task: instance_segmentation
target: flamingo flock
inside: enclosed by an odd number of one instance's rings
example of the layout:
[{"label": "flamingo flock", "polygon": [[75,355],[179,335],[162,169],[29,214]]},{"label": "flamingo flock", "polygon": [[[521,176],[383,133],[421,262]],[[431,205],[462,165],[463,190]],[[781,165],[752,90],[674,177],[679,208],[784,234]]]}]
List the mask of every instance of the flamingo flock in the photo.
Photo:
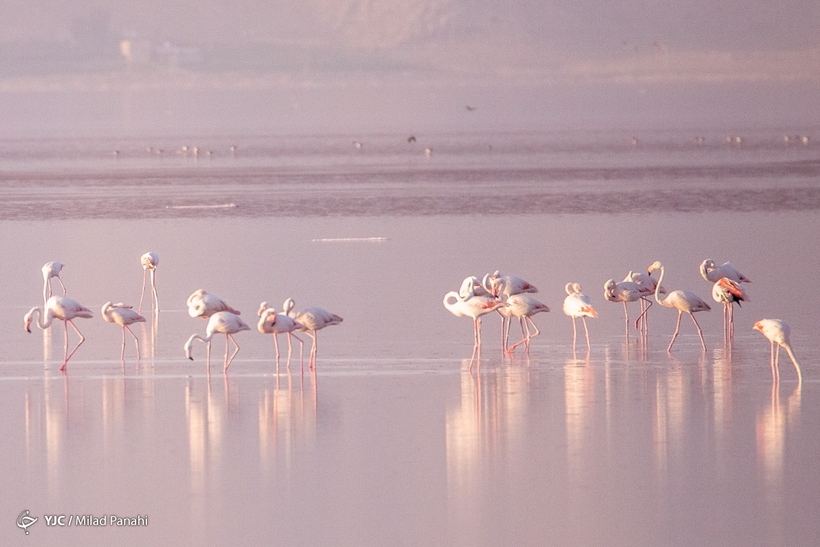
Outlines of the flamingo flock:
[{"label": "flamingo flock", "polygon": [[[502,316],[502,350],[509,355],[521,344],[528,353],[531,339],[541,333],[531,317],[537,313],[550,311],[547,306],[526,293],[537,293],[538,289],[531,283],[513,275],[503,275],[496,271],[480,280],[478,276],[468,276],[463,280],[460,290],[447,292],[443,301],[445,308],[458,317],[466,316],[473,319],[473,349],[469,364],[471,370],[474,362],[480,362],[481,348],[481,318],[494,310]],[[662,285],[665,274],[664,264],[656,260],[642,273],[630,271],[621,283],[609,278],[604,284],[604,300],[623,305],[626,334],[628,339],[630,327],[627,303],[640,302],[641,310],[634,324],[645,342],[648,332],[647,312],[653,303],[650,298],[660,305],[678,311],[676,326],[666,351],[670,354],[680,332],[682,315],[686,313],[690,316],[697,332],[703,352],[707,351],[703,332],[694,314],[712,309],[704,299],[692,292],[680,289],[668,291]],[[724,307],[724,341],[730,348],[734,337],[734,303],[750,302],[748,293],[741,286],[752,281],[728,262],[718,266],[713,259],[705,259],[698,268],[702,277],[712,285],[712,299]],[[586,318],[598,318],[598,311],[578,283],[568,282],[564,288],[566,295],[563,302],[563,312],[572,319],[573,332],[572,347],[575,352],[577,340],[576,318],[582,320],[588,353],[592,348]],[[771,343],[770,362],[774,378],[779,382],[778,355],[781,347],[787,351],[797,372],[798,383],[802,385],[802,374],[789,342],[790,328],[780,319],[764,319],[754,323],[754,329],[762,333]],[[512,317],[519,317],[523,339],[512,345],[508,344],[509,322]]]},{"label": "flamingo flock", "polygon": [[[64,264],[54,261],[45,264],[42,268],[44,282],[43,293],[44,305],[31,308],[24,316],[24,329],[30,333],[33,321],[42,330],[50,329],[55,319],[63,322],[65,335],[63,359],[60,370],[65,371],[69,361],[86,339],[73,321],[79,318],[93,318],[93,311],[66,295],[68,290],[60,277]],[[226,343],[223,373],[227,371],[240,349],[234,335],[242,331],[252,329],[239,317],[241,312],[228,304],[221,298],[202,289],[197,289],[185,300],[189,317],[208,320],[204,335],[192,334],[183,345],[184,355],[193,361],[193,344],[196,339],[206,344],[206,367],[210,372],[210,359],[211,341],[216,334],[226,335]],[[313,339],[309,357],[309,369],[315,370],[318,348],[318,331],[328,326],[340,324],[343,318],[320,307],[311,307],[297,312],[293,311],[294,301],[288,297],[283,306],[283,313],[278,313],[265,302],[260,305],[258,331],[264,334],[273,334],[276,348],[277,371],[280,356],[277,338],[278,334],[288,333],[288,367],[291,356],[291,336],[300,341],[300,364],[302,360],[303,340],[297,337],[293,332],[303,332]],[[159,302],[155,278],[160,259],[156,253],[148,252],[141,256],[140,261],[143,268],[143,282],[140,300],[137,312],[128,304],[108,301],[101,308],[101,317],[107,322],[120,326],[122,333],[120,358],[124,368],[125,358],[126,330],[134,340],[138,365],[141,358],[139,339],[130,327],[136,323],[146,323],[146,318],[141,314],[149,273],[152,298],[152,318],[156,319],[159,312]],[[68,349],[68,328],[69,324],[80,338],[69,353]],[[63,289],[63,296],[53,294],[52,281],[55,277]],[[234,345],[233,353],[228,352],[230,343]]]}]

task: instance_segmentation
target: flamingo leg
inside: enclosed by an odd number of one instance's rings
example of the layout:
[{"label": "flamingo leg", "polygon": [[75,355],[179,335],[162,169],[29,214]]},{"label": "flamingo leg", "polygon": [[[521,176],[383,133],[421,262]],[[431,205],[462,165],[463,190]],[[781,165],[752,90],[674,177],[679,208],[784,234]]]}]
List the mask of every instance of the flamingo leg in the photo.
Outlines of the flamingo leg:
[{"label": "flamingo leg", "polygon": [[671,349],[674,342],[677,336],[678,336],[681,319],[682,312],[680,311],[679,310],[676,324],[676,328],[667,350],[667,352],[671,352]]},{"label": "flamingo leg", "polygon": [[141,310],[143,302],[145,290],[147,273],[149,271],[145,268],[144,271],[142,287],[141,295],[138,307],[138,313],[141,313]]},{"label": "flamingo leg", "polygon": [[[276,333],[272,333],[273,341],[274,339],[275,349],[275,356],[277,361],[277,363],[280,357],[280,353],[278,343],[278,336]],[[289,347],[288,360],[290,357],[290,341],[288,338]]]},{"label": "flamingo leg", "polygon": [[123,326],[121,330],[122,332],[121,356],[121,362],[124,366],[124,361],[125,341],[125,326]]},{"label": "flamingo leg", "polygon": [[694,316],[694,314],[690,313],[690,317],[692,318],[698,332],[700,339],[702,343],[703,351],[707,351],[707,350],[702,332],[702,331]]},{"label": "flamingo leg", "polygon": [[629,326],[628,311],[626,301],[623,302],[623,303],[625,318],[625,330],[627,338],[628,338],[629,332]]},{"label": "flamingo leg", "polygon": [[[141,355],[139,343],[138,339],[131,329],[128,325],[124,325],[124,329],[127,329],[134,339],[135,343],[136,350],[137,356],[137,361],[139,362],[141,358]],[[123,335],[124,337],[124,333],[123,331]]]},{"label": "flamingo leg", "polygon": [[228,346],[228,338],[234,344],[235,348],[234,352],[231,355],[229,359],[227,359],[226,363],[222,372],[226,372],[239,350],[240,349],[234,338],[231,334],[226,334],[226,353]]},{"label": "flamingo leg", "polygon": [[573,351],[575,351],[577,335],[576,328],[576,318],[572,316],[573,334]]},{"label": "flamingo leg", "polygon": [[211,341],[209,340],[206,344],[206,367],[210,374],[210,361],[211,345]]},{"label": "flamingo leg", "polygon": [[585,316],[581,316],[584,327],[587,344],[588,350],[589,352],[591,349],[590,340],[589,338],[587,326],[585,319]]},{"label": "flamingo leg", "polygon": [[154,301],[154,311],[159,311],[158,295],[156,285],[155,278],[155,274],[156,270],[152,268],[150,278],[151,276],[151,282],[152,290]]},{"label": "flamingo leg", "polygon": [[775,366],[775,343],[772,341],[770,341],[770,366],[772,374],[773,382],[778,382],[778,372]]},{"label": "flamingo leg", "polygon": [[[76,326],[71,320],[67,320],[66,323],[70,323],[75,332],[79,335],[80,339],[77,344],[74,348],[68,355],[65,360],[60,370],[65,370],[67,362],[73,355],[80,346],[85,340],[84,336],[82,334]],[[67,334],[67,326],[66,328],[66,336]],[[67,341],[67,335],[66,338]]]}]

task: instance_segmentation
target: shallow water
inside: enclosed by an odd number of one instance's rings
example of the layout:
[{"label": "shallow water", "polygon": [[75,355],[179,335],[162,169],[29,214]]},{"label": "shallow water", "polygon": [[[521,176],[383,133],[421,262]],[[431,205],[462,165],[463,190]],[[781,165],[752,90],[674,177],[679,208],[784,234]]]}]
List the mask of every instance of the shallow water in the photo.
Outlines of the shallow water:
[{"label": "shallow water", "polygon": [[[482,136],[443,136],[428,159],[405,151],[402,137],[376,136],[354,152],[347,138],[219,140],[237,143],[238,156],[212,157],[213,165],[187,157],[141,157],[143,142],[123,147],[118,160],[104,153],[107,142],[52,143],[16,143],[3,161],[0,244],[5,256],[0,355],[2,499],[0,535],[6,545],[38,539],[67,545],[168,543],[198,545],[245,543],[368,545],[401,544],[812,545],[820,529],[811,509],[818,503],[818,357],[819,324],[810,292],[819,260],[816,149],[788,147],[762,132],[741,150],[714,143],[699,150],[688,135],[662,135],[634,150],[620,135],[597,135],[589,145],[581,137],[506,135],[488,150]],[[667,269],[664,286],[690,290],[708,299],[710,288],[696,269],[704,258],[730,260],[751,278],[751,302],[736,311],[737,335],[731,349],[723,343],[720,306],[698,316],[709,350],[704,354],[688,317],[671,356],[665,351],[675,323],[675,311],[652,307],[649,340],[625,339],[622,306],[603,301],[603,282],[662,259]],[[184,313],[185,297],[200,286],[225,298],[251,324],[262,299],[279,306],[290,295],[300,308],[318,304],[344,317],[342,325],[321,331],[317,372],[282,359],[277,370],[271,339],[254,331],[237,334],[241,349],[227,375],[221,373],[223,341],[215,339],[211,375],[206,374],[203,345],[194,346],[194,363],[184,360],[182,342],[206,325]],[[541,332],[528,353],[502,358],[497,318],[484,318],[482,360],[469,371],[472,326],[444,310],[440,299],[464,278],[499,269],[533,281],[551,312],[535,317]],[[87,339],[61,375],[62,327],[26,334],[22,314],[42,300],[41,264],[61,260],[69,295],[94,309],[95,319],[76,321]],[[138,302],[142,275],[138,256],[149,249],[158,253],[159,316],[136,329],[145,357],[137,364],[131,339],[120,363],[120,329],[99,319],[99,308],[106,300]],[[781,385],[771,383],[768,342],[750,327],[763,316],[788,320],[805,381],[799,391],[789,360],[781,363]],[[567,281],[579,281],[601,315],[589,323],[592,349],[572,351],[570,320],[560,312]],[[148,515],[145,528],[46,526],[45,515]],[[39,518],[26,535],[14,522],[25,509]]]}]

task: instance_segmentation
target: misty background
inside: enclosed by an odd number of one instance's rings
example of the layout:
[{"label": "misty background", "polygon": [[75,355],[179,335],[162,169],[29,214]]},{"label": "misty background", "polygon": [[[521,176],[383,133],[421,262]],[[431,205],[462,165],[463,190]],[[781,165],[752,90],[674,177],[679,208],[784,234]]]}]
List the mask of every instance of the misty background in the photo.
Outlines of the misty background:
[{"label": "misty background", "polygon": [[801,1],[624,0],[605,3],[588,0],[306,0],[302,2],[237,0],[106,0],[75,2],[60,0],[4,0],[0,24],[0,136],[129,135],[170,133],[256,133],[267,134],[450,131],[679,128],[730,130],[759,127],[810,129],[820,124],[820,3]]}]

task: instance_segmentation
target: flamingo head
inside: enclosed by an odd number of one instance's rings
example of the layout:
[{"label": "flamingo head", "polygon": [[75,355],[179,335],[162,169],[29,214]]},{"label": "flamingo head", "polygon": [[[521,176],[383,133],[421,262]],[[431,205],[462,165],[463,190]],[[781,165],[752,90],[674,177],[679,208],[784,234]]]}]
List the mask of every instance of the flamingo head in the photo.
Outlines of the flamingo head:
[{"label": "flamingo head", "polygon": [[190,360],[193,360],[192,351],[193,341],[194,337],[190,337],[192,338],[189,338],[184,347],[186,357]]},{"label": "flamingo head", "polygon": [[608,296],[612,296],[616,285],[615,281],[613,279],[609,279],[604,285],[604,294],[605,298]]},{"label": "flamingo head", "polygon": [[263,314],[268,308],[268,304],[266,301],[261,303],[260,304],[257,314],[260,318]]},{"label": "flamingo head", "polygon": [[663,268],[662,262],[658,261],[654,261],[648,268],[647,273],[650,274],[654,271]]},{"label": "flamingo head", "polygon": [[24,320],[24,329],[29,333],[31,333],[31,324],[33,316],[33,312],[30,312],[25,315]]}]

